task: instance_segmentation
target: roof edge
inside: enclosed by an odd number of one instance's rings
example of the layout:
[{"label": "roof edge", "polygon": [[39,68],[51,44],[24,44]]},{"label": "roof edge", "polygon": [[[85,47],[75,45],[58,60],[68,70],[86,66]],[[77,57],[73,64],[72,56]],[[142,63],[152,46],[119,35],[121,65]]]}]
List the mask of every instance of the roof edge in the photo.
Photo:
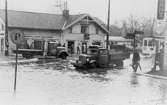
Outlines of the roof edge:
[{"label": "roof edge", "polygon": [[52,29],[40,28],[35,28],[23,27],[18,27],[8,26],[8,28],[13,28],[14,29],[15,28],[24,29],[37,30],[44,30],[57,31],[62,31],[62,29]]},{"label": "roof edge", "polygon": [[84,14],[84,15],[80,17],[70,24],[65,27],[64,26],[64,30],[65,30],[75,24],[82,19],[88,15],[86,14]]},{"label": "roof edge", "polygon": [[84,17],[88,16],[94,20],[102,29],[108,33],[110,32],[98,22],[98,21],[88,14],[84,14],[83,16],[77,19],[77,20],[65,27],[64,27],[63,31],[64,30],[68,28],[75,24],[79,21],[83,19]]}]

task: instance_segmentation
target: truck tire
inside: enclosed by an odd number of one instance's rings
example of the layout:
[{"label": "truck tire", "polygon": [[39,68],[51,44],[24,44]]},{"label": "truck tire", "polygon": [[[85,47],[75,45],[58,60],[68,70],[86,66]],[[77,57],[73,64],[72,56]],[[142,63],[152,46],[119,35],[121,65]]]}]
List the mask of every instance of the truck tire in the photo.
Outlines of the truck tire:
[{"label": "truck tire", "polygon": [[96,68],[96,63],[95,62],[91,64],[92,69],[93,68]]},{"label": "truck tire", "polygon": [[63,59],[66,59],[68,55],[64,52],[60,54],[59,57]]},{"label": "truck tire", "polygon": [[63,54],[64,55],[61,55],[62,60],[63,59],[66,59],[67,57],[67,56]]}]

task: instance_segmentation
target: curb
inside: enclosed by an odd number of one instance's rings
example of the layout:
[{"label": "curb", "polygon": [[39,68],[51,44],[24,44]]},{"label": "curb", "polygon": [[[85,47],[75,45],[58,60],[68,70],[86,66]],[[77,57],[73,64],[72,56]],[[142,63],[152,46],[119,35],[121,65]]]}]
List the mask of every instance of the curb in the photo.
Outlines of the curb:
[{"label": "curb", "polygon": [[142,75],[149,77],[161,79],[167,80],[167,77],[158,75],[154,75],[142,73],[136,73]]}]

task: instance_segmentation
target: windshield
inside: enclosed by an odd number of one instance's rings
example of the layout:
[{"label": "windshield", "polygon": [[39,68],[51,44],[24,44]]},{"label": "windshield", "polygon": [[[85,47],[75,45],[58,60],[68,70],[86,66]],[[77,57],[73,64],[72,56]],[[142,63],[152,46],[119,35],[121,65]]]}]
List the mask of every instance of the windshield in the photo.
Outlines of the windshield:
[{"label": "windshield", "polygon": [[88,49],[87,55],[88,54],[97,54],[98,52],[98,50],[96,49]]},{"label": "windshield", "polygon": [[48,43],[48,47],[49,51],[51,49],[56,49],[57,45],[57,43]]},{"label": "windshield", "polygon": [[100,50],[99,54],[100,53],[102,55],[107,55],[107,50]]}]

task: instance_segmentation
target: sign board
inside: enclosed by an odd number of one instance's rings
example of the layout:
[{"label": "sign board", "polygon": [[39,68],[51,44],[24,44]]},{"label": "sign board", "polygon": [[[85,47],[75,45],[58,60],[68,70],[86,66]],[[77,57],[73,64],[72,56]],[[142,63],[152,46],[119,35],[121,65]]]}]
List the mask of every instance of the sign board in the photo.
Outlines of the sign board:
[{"label": "sign board", "polygon": [[157,19],[162,20],[164,19],[165,13],[165,0],[158,0],[158,4],[157,13]]},{"label": "sign board", "polygon": [[11,36],[11,39],[14,44],[20,44],[24,43],[24,36],[22,32],[20,31],[13,31],[10,36]]}]

